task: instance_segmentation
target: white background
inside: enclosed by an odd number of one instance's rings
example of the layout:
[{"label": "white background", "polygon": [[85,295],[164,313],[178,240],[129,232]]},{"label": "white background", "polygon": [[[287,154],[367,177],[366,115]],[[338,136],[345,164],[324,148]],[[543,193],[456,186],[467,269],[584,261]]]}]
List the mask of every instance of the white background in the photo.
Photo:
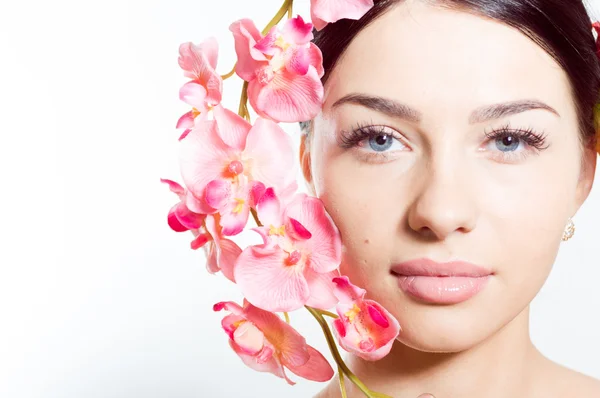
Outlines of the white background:
[{"label": "white background", "polygon": [[[210,306],[220,300],[240,300],[238,290],[221,276],[211,276],[205,271],[202,253],[187,249],[192,235],[171,233],[166,224],[166,213],[176,199],[158,179],[162,177],[179,180],[175,121],[188,107],[177,99],[178,90],[185,80],[177,64],[178,44],[215,35],[222,46],[218,69],[223,74],[233,66],[234,53],[228,25],[237,18],[250,17],[263,27],[277,9],[281,0],[246,0],[28,1],[0,2],[0,242],[0,397],[184,397],[307,397],[321,388],[320,384],[304,381],[293,387],[269,374],[259,374],[245,367],[229,348],[219,323],[223,315],[213,313]],[[600,379],[600,262],[599,257],[600,183],[595,190],[576,218],[576,237],[564,245],[549,280],[533,304],[532,335],[535,344],[552,359]],[[316,323],[304,312],[292,313],[292,321],[317,348],[327,350]],[[235,107],[239,93],[239,78],[226,81],[225,105]],[[296,9],[308,18],[308,0],[299,1]],[[288,132],[297,136],[296,125],[287,127]]]}]

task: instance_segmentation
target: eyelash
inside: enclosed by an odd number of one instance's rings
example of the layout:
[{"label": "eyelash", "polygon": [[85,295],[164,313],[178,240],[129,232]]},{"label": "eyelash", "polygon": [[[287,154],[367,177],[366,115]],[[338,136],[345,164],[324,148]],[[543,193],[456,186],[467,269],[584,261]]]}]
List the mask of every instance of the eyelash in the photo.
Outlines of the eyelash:
[{"label": "eyelash", "polygon": [[374,125],[359,122],[355,127],[348,131],[343,131],[339,136],[339,145],[346,150],[356,146],[366,138],[376,137],[380,135],[387,135],[400,140],[399,137],[395,137],[387,131],[390,129],[381,125]]},{"label": "eyelash", "polygon": [[[546,141],[547,134],[544,132],[539,133],[530,127],[526,129],[513,128],[508,123],[498,128],[485,133],[485,137],[489,142],[511,136],[531,147],[536,154],[545,149],[549,146]],[[339,145],[346,150],[357,146],[365,139],[382,135],[390,136],[400,141],[405,145],[401,137],[397,137],[390,133],[388,127],[380,125],[374,125],[362,122],[359,122],[355,127],[347,131],[343,131],[339,136]],[[509,151],[501,153],[502,160],[507,162],[516,161],[515,157],[522,157],[527,156],[513,151]],[[386,152],[369,154],[370,156],[387,157]]]}]

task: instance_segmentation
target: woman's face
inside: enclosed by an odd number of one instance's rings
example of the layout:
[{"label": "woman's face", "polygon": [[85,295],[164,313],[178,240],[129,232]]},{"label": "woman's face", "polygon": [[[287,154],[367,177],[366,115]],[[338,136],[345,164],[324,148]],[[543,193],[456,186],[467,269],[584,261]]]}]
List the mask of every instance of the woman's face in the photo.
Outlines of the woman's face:
[{"label": "woman's face", "polygon": [[[575,109],[565,71],[541,48],[520,32],[503,24],[466,13],[410,2],[395,7],[357,35],[338,63],[326,84],[326,97],[322,113],[315,120],[304,158],[307,176],[339,228],[344,242],[343,272],[395,315],[404,329],[400,341],[423,351],[459,351],[475,345],[514,319],[534,298],[551,270],[568,217],[573,216],[590,191],[596,156],[587,156],[590,166],[582,169]],[[395,266],[405,261],[424,258],[442,262],[458,260],[477,264],[491,273],[482,289],[471,298],[455,303],[429,300],[401,289]],[[472,282],[456,278],[450,285]],[[428,291],[435,296],[437,284]]]}]

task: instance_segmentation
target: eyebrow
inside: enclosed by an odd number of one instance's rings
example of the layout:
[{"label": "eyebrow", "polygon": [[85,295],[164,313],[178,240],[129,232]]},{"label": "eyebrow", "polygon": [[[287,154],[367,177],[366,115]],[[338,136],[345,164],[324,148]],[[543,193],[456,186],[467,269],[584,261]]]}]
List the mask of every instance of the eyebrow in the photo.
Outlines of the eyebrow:
[{"label": "eyebrow", "polygon": [[[396,118],[400,118],[415,123],[419,123],[423,117],[421,112],[395,100],[383,97],[357,93],[351,93],[337,100],[332,106],[333,109],[347,103],[359,105]],[[539,109],[548,111],[560,117],[559,113],[555,109],[541,101],[532,99],[519,100],[485,106],[475,109],[471,114],[468,120],[470,124],[482,123],[487,121],[525,112],[527,111]]]}]

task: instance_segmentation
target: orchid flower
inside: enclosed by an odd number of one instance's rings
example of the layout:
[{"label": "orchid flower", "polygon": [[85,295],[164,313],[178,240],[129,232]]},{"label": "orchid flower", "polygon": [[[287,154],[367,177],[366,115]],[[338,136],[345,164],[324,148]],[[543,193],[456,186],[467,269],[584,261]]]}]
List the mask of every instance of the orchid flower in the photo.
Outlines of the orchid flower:
[{"label": "orchid flower", "polygon": [[192,106],[192,110],[186,113],[179,118],[176,127],[185,129],[179,140],[184,138],[195,125],[196,119],[201,120],[206,119],[209,110],[214,106],[221,102],[222,94],[222,78],[216,71],[218,55],[218,44],[215,38],[211,37],[197,46],[190,42],[181,44],[179,48],[179,57],[178,61],[180,66],[184,71],[184,75],[192,80],[184,84],[179,91],[179,96],[181,100]]},{"label": "orchid flower", "polygon": [[293,373],[306,379],[321,382],[327,381],[333,377],[334,371],[328,362],[320,352],[306,343],[305,339],[299,333],[273,313],[262,310],[245,301],[243,308],[233,302],[221,302],[214,305],[213,310],[218,311],[225,309],[231,313],[222,319],[222,326],[230,338],[229,344],[247,366],[260,372],[269,372],[285,380],[291,385],[296,384],[285,374],[285,367]]},{"label": "orchid flower", "polygon": [[259,118],[253,126],[238,115],[218,105],[213,108],[214,119],[198,122],[196,127],[181,141],[180,166],[182,177],[191,194],[187,198],[187,206],[195,212],[207,214],[221,213],[220,224],[223,228],[223,234],[229,236],[237,234],[242,231],[247,222],[250,210],[264,191],[264,185],[275,187],[279,193],[287,195],[298,187],[295,180],[296,172],[291,137],[282,130],[280,126],[270,120]]},{"label": "orchid flower", "polygon": [[373,0],[311,0],[311,5],[310,9],[312,22],[317,30],[322,30],[328,23],[335,22],[341,19],[351,19],[358,20],[374,6]]},{"label": "orchid flower", "polygon": [[234,268],[235,279],[243,294],[252,304],[269,311],[293,311],[305,305],[322,309],[332,308],[338,301],[333,293],[333,278],[339,275],[338,269],[341,259],[341,242],[338,230],[326,212],[322,202],[317,198],[299,193],[284,209],[273,189],[268,188],[257,205],[257,213],[264,226],[253,229],[263,237],[264,244],[246,248],[238,258]]},{"label": "orchid flower", "polygon": [[339,318],[333,321],[334,331],[342,348],[366,360],[372,361],[380,359],[388,354],[394,342],[400,331],[400,326],[397,321],[388,311],[375,301],[364,298],[366,291],[352,284],[346,276],[332,279],[336,286],[333,293],[340,300],[336,308]]},{"label": "orchid flower", "polygon": [[259,116],[281,122],[296,122],[309,120],[315,117],[321,109],[323,98],[323,88],[320,78],[324,75],[321,50],[313,43],[312,24],[304,22],[301,16],[287,20],[281,31],[275,25],[264,38],[251,19],[242,19],[231,24],[230,29],[233,33],[238,61],[236,68],[237,75],[248,82],[248,98],[251,105]]},{"label": "orchid flower", "polygon": [[190,246],[194,250],[204,248],[207,255],[207,268],[210,273],[215,273],[221,270],[228,279],[234,282],[233,269],[235,263],[242,251],[240,247],[234,242],[228,239],[224,238],[218,224],[215,220],[215,216],[195,213],[189,210],[186,204],[186,198],[189,193],[179,184],[173,181],[161,178],[161,182],[168,184],[171,191],[179,196],[180,202],[172,207],[168,215],[168,224],[174,231],[179,232],[191,231],[195,237]]}]

